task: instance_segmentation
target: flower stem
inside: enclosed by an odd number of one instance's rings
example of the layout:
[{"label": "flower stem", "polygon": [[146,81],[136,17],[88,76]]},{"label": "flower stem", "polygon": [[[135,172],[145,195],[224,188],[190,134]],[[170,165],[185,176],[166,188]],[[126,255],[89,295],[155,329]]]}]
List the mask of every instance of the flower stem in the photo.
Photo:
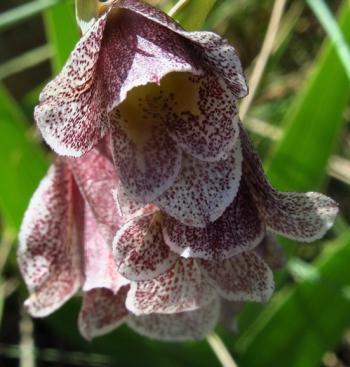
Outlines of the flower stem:
[{"label": "flower stem", "polygon": [[250,78],[250,93],[243,101],[240,108],[240,116],[243,121],[246,115],[255,96],[256,92],[261,80],[269,58],[272,52],[274,44],[278,31],[280,23],[284,10],[286,4],[286,0],[275,0],[268,27],[262,47],[257,59],[255,66]]},{"label": "flower stem", "polygon": [[169,10],[168,14],[169,16],[174,17],[183,7],[189,3],[189,0],[180,0]]},{"label": "flower stem", "polygon": [[234,360],[232,356],[221,339],[217,334],[213,332],[207,337],[207,341],[216,356],[221,363],[223,367],[238,367],[237,363]]}]

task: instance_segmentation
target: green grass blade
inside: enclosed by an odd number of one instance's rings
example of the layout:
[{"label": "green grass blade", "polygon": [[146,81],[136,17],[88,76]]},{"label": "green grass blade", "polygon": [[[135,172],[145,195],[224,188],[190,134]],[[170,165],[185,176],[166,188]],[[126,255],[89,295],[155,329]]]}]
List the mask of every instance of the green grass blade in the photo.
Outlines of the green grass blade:
[{"label": "green grass blade", "polygon": [[0,183],[0,209],[8,229],[14,231],[18,229],[29,200],[39,181],[46,172],[47,162],[45,156],[39,146],[30,137],[25,117],[14,101],[9,95],[4,87],[0,85],[0,144],[1,148],[0,161],[0,165],[2,172]]},{"label": "green grass blade", "polygon": [[203,26],[205,21],[216,2],[216,0],[189,0],[184,3],[184,6],[181,7],[179,11],[175,14],[174,18],[186,29],[192,31],[196,30],[200,30]]},{"label": "green grass blade", "polygon": [[350,80],[350,50],[348,46],[348,43],[338,25],[331,12],[323,0],[307,0],[307,2],[313,11],[328,34],[328,35],[334,44],[336,48],[337,52],[345,70],[349,80]]},{"label": "green grass blade", "polygon": [[44,15],[46,32],[48,39],[54,50],[54,55],[52,62],[53,73],[55,74],[59,72],[66,61],[70,53],[74,47],[79,37],[79,32],[75,17],[74,9],[72,3],[69,1],[62,1],[54,6],[46,10]]},{"label": "green grass blade", "polygon": [[242,360],[242,366],[257,367],[275,366],[292,367],[315,367],[320,366],[322,357],[325,352],[333,349],[339,342],[345,330],[350,324],[350,299],[349,295],[350,281],[350,275],[348,263],[350,256],[350,230],[341,237],[329,244],[319,260],[314,263],[313,270],[317,277],[307,277],[290,288],[279,292],[254,323],[238,340],[236,344],[236,349]]},{"label": "green grass blade", "polygon": [[[297,190],[301,191],[318,189],[323,183],[326,176],[327,163],[331,153],[333,152],[335,143],[344,124],[343,114],[350,95],[350,84],[341,62],[338,57],[336,48],[332,42],[327,41],[303,89],[300,93],[290,111],[286,113],[286,121],[282,122],[285,127],[285,134],[275,149],[273,157],[268,166],[268,174],[274,184],[281,190]],[[340,26],[347,40],[350,40],[350,4],[346,0],[340,16]]]},{"label": "green grass blade", "polygon": [[0,30],[3,30],[21,22],[32,16],[38,14],[44,10],[58,3],[61,0],[36,0],[20,6],[19,6],[7,11],[0,14]]}]

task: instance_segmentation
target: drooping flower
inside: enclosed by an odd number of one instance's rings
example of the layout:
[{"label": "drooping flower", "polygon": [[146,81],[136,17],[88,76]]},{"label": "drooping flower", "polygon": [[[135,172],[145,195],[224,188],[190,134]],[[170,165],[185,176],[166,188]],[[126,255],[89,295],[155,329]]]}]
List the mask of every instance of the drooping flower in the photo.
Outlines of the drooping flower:
[{"label": "drooping flower", "polygon": [[95,288],[106,288],[117,294],[126,281],[116,270],[110,244],[115,233],[122,223],[115,207],[111,190],[116,187],[117,178],[114,169],[109,160],[105,155],[95,149],[77,161],[63,158],[58,158],[40,184],[32,198],[23,221],[19,237],[19,243],[18,256],[20,268],[30,292],[30,297],[26,302],[26,306],[30,314],[37,317],[43,317],[53,312],[75,294],[79,288],[86,292]]},{"label": "drooping flower", "polygon": [[[114,161],[125,189],[131,197],[143,203],[153,202],[166,211],[174,194],[179,192],[182,200],[195,201],[200,208],[191,207],[194,212],[188,223],[201,227],[219,218],[236,194],[241,173],[241,150],[238,140],[239,130],[236,100],[248,92],[240,63],[234,48],[216,34],[209,32],[186,32],[162,12],[140,1],[134,0],[109,1],[100,10],[95,22],[82,37],[62,71],[41,93],[40,102],[35,111],[35,118],[46,141],[60,155],[79,156],[92,148],[107,134],[111,135]],[[192,178],[193,174],[199,177],[195,183]]]}]

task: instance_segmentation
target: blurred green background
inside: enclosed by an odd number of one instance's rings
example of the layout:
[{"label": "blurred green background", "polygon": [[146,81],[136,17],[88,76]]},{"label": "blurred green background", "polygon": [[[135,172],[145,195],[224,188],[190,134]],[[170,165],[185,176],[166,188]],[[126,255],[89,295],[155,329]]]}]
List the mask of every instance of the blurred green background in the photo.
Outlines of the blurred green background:
[{"label": "blurred green background", "polygon": [[[350,171],[350,50],[350,1],[292,0],[191,0],[176,16],[185,28],[213,30],[229,39],[239,52],[254,95],[249,104],[243,101],[244,124],[251,134],[260,152],[270,179],[278,189],[286,191],[323,191],[338,201],[341,212],[335,226],[325,239],[311,245],[304,245],[283,241],[288,257],[287,267],[276,275],[278,289],[268,305],[246,305],[238,318],[239,332],[233,336],[220,327],[217,331],[240,367],[335,367],[350,366]],[[41,89],[61,68],[78,38],[72,0],[7,0],[0,3],[0,235],[0,366],[55,366],[188,367],[219,367],[220,363],[207,342],[171,344],[154,342],[139,336],[123,327],[108,335],[87,344],[77,333],[77,319],[80,301],[78,296],[50,318],[31,321],[21,308],[27,294],[16,265],[16,236],[25,209],[32,194],[53,156],[42,141],[33,122],[32,112]],[[152,0],[154,4],[168,11],[176,1]]]}]

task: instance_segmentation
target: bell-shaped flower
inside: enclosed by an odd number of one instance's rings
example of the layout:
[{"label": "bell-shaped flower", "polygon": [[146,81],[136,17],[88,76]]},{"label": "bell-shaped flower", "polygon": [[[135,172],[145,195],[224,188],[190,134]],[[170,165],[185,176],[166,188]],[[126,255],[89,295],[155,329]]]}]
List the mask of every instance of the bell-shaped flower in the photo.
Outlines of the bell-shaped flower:
[{"label": "bell-shaped flower", "polygon": [[[58,154],[78,157],[88,151],[107,134],[111,136],[114,161],[122,183],[129,195],[143,204],[152,202],[165,210],[176,203],[170,203],[172,194],[188,190],[186,200],[192,195],[195,201],[204,203],[200,213],[195,212],[187,223],[201,227],[219,218],[236,195],[241,172],[241,149],[237,142],[239,133],[238,116],[236,101],[247,93],[247,87],[235,49],[219,36],[210,32],[186,32],[162,12],[138,0],[120,0],[106,2],[96,8],[97,12],[91,24],[82,18],[82,26],[86,32],[78,43],[60,74],[41,92],[39,105],[35,108],[35,118],[46,141]],[[194,182],[192,176],[203,178]]]}]

